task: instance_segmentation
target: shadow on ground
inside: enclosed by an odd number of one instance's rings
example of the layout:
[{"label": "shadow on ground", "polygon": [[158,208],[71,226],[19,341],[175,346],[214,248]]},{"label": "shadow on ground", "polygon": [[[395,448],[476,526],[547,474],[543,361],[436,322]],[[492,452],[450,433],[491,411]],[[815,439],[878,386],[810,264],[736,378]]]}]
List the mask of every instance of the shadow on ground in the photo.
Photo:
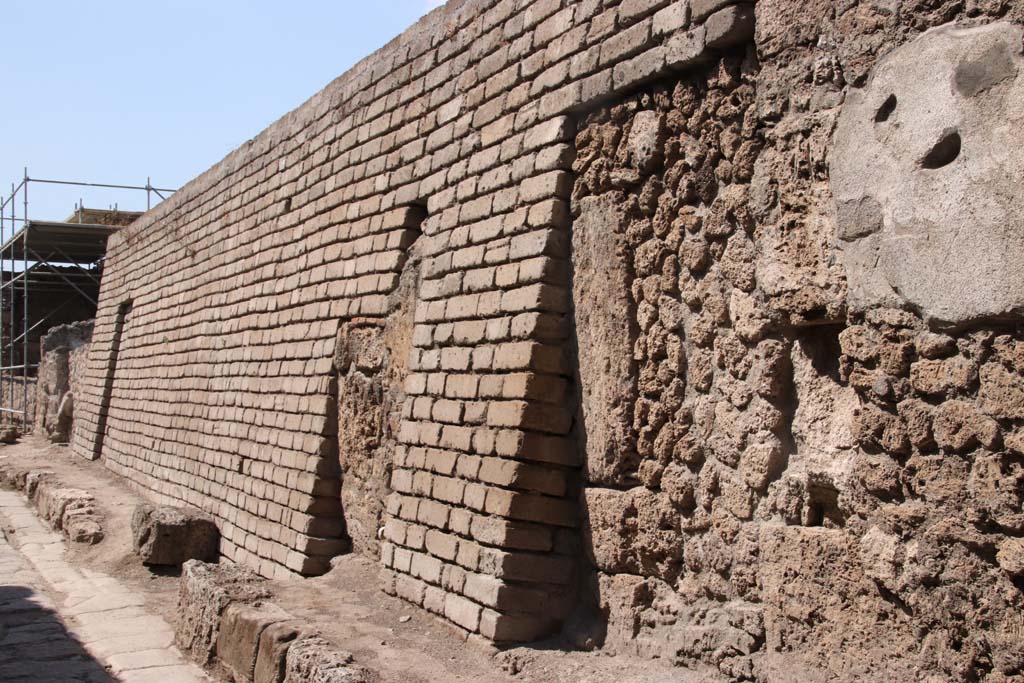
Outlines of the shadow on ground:
[{"label": "shadow on ground", "polygon": [[58,615],[47,606],[47,601],[30,587],[15,585],[0,585],[0,681],[7,683],[41,683],[45,682],[90,683],[115,683],[119,680],[89,655],[78,640],[65,627]]}]

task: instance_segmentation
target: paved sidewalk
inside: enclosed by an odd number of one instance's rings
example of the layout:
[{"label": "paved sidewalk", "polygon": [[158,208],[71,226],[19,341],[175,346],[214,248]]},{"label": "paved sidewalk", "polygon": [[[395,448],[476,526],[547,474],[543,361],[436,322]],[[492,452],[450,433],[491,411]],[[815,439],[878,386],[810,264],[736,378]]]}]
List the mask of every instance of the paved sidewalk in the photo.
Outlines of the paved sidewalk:
[{"label": "paved sidewalk", "polygon": [[64,558],[64,539],[41,522],[19,493],[0,491],[0,517],[4,527],[13,530],[8,540],[0,533],[0,681],[15,683],[206,683],[210,680],[199,668],[183,659],[173,645],[173,630],[162,618],[145,611],[143,597],[109,576],[72,566]]}]

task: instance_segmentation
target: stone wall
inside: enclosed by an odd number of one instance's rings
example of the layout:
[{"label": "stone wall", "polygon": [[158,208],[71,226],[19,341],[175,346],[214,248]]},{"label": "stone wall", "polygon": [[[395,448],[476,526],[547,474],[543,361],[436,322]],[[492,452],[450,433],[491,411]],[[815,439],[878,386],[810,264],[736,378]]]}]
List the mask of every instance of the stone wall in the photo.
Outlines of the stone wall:
[{"label": "stone wall", "polygon": [[[892,2],[669,0],[472,0],[438,10],[112,239],[73,446],[160,498],[202,508],[218,519],[224,556],[269,576],[321,573],[341,551],[380,555],[384,589],[494,642],[529,640],[561,628],[574,643],[717,671],[734,680],[918,679],[1016,681],[1022,674],[1021,623],[1022,304],[1015,283],[1020,182],[1009,131],[1016,130],[1022,10],[999,0]],[[903,262],[949,283],[922,287],[899,266]],[[915,75],[913,54],[925,48],[937,76]],[[923,32],[941,24],[989,25],[988,30]]]},{"label": "stone wall", "polygon": [[35,430],[55,442],[64,443],[69,442],[73,432],[74,402],[81,395],[82,381],[86,368],[93,325],[91,320],[52,328],[41,338],[40,359],[35,388]]},{"label": "stone wall", "polygon": [[[1022,30],[1007,23],[972,29],[943,27],[892,50],[930,26],[961,18],[979,26],[1006,12],[1008,5],[881,8],[858,3],[805,5],[799,14],[782,2],[761,2],[755,46],[710,63],[691,77],[660,83],[580,118],[573,197],[574,298],[581,401],[578,435],[584,460],[584,545],[593,566],[588,591],[568,633],[577,644],[717,669],[733,680],[923,680],[1017,680],[1024,660],[1020,642],[1024,376],[1017,259],[1021,255],[1019,204],[997,199],[1021,190],[1020,153],[1001,141],[1001,123],[1018,121]],[[943,151],[954,128],[964,150]]]}]

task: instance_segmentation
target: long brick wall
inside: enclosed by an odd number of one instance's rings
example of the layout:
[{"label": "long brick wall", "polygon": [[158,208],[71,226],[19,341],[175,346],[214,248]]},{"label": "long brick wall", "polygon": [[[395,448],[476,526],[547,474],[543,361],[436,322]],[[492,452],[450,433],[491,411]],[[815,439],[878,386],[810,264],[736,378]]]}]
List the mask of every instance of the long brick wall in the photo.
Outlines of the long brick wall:
[{"label": "long brick wall", "polygon": [[337,452],[335,349],[340,325],[388,317],[413,239],[423,254],[401,421],[385,512],[381,560],[390,573],[385,588],[494,641],[531,639],[554,626],[572,602],[578,517],[577,450],[568,437],[575,409],[568,342],[570,211],[576,111],[692,65],[753,35],[753,5],[713,0],[469,0],[435,11],[111,240],[83,396],[76,407],[75,452],[104,464],[161,500],[197,506],[217,517],[224,556],[269,576],[321,573],[346,544]]},{"label": "long brick wall", "polygon": [[1024,331],[1013,268],[1019,212],[1021,154],[1005,137],[1022,118],[1024,4],[1001,2],[837,3],[829,0],[490,0],[448,3],[111,240],[83,391],[75,399],[75,452],[96,459],[160,500],[203,508],[219,521],[225,558],[274,577],[325,573],[333,556],[354,551],[381,561],[382,588],[492,642],[526,641],[559,629],[562,645],[635,655],[690,669],[703,680],[1018,680],[1023,672],[1020,618],[1024,605]]}]

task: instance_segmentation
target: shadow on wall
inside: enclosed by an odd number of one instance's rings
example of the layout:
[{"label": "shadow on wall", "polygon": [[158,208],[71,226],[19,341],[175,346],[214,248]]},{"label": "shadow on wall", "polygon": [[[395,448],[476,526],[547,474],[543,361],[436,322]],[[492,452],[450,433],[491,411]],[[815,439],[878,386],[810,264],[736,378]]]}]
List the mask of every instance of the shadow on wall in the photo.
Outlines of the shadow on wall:
[{"label": "shadow on wall", "polygon": [[112,399],[119,353],[125,326],[132,309],[132,300],[120,304],[118,308],[111,347],[110,356],[108,360],[105,374],[92,455],[93,461],[101,458],[106,431],[108,415]]},{"label": "shadow on wall", "polygon": [[26,586],[0,585],[0,681],[88,681],[92,683],[117,683],[120,679],[111,676],[102,665],[92,658],[77,639],[67,630],[57,613],[44,607],[34,590]]}]

